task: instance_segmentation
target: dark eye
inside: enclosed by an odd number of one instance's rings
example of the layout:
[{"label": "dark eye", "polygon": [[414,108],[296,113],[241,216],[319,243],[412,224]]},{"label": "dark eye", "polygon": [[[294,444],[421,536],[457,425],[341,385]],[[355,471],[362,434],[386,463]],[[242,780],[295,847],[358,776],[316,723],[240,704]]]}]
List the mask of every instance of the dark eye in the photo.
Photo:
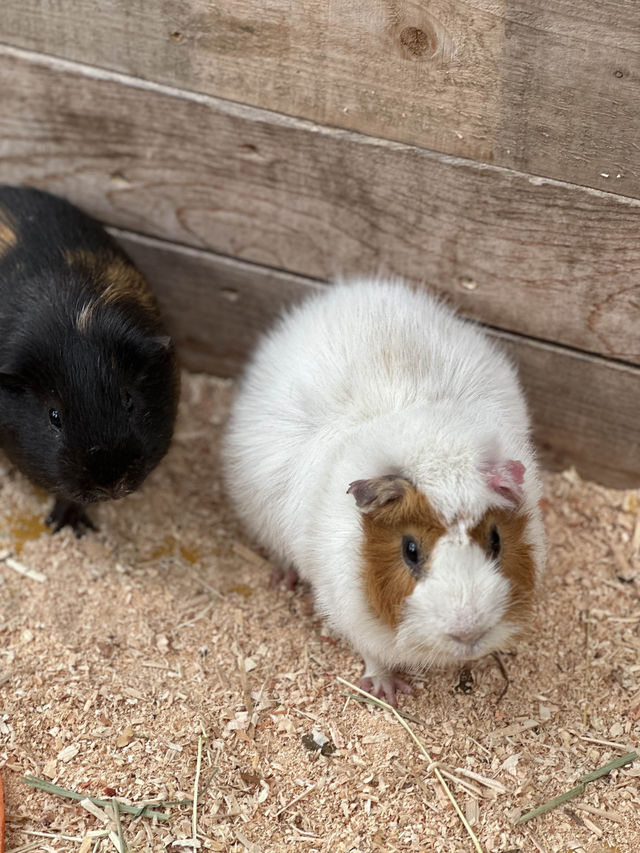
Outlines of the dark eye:
[{"label": "dark eye", "polygon": [[402,554],[405,562],[414,575],[420,564],[421,558],[420,549],[415,539],[410,536],[404,536],[402,540]]},{"label": "dark eye", "polygon": [[133,409],[133,399],[131,395],[127,390],[122,393],[122,403],[125,410],[130,413]]},{"label": "dark eye", "polygon": [[60,412],[54,408],[49,409],[49,419],[51,424],[57,429],[62,429],[62,420]]},{"label": "dark eye", "polygon": [[499,556],[501,549],[501,540],[497,525],[492,525],[489,533],[488,544],[488,551],[493,558],[497,558]]}]

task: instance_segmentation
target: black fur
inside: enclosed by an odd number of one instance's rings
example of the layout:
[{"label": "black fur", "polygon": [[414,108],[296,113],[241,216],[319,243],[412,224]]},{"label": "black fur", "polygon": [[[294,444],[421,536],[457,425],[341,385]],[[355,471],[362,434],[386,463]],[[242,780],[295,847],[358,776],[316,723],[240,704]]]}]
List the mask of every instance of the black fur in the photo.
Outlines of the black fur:
[{"label": "black fur", "polygon": [[166,333],[152,295],[138,272],[99,224],[62,199],[34,189],[0,186],[0,445],[12,462],[32,481],[52,493],[58,499],[49,520],[57,529],[69,523],[79,535],[85,527],[92,527],[82,507],[94,501],[120,497],[136,489],[169,449],[177,407],[178,379],[174,348]]}]

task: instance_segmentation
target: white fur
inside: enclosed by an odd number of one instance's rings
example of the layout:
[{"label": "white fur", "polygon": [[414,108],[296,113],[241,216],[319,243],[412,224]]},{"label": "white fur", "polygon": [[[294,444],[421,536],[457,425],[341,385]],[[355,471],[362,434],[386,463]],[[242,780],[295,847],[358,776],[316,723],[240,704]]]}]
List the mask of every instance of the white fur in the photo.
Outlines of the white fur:
[{"label": "white fur", "polygon": [[[431,663],[479,656],[509,640],[516,628],[503,620],[510,584],[466,533],[500,497],[488,487],[481,466],[514,458],[524,463],[523,505],[530,518],[526,534],[539,572],[544,564],[543,534],[539,511],[540,483],[530,440],[526,406],[512,365],[479,328],[459,318],[433,296],[400,283],[358,280],[331,286],[290,311],[260,343],[238,389],[227,432],[224,455],[227,487],[246,528],[283,567],[291,563],[312,586],[318,608],[364,657],[368,675],[386,679],[395,667],[423,668]],[[371,610],[362,585],[361,518],[353,497],[345,492],[352,481],[386,474],[401,474],[423,492],[449,528],[434,550],[428,573],[408,599],[403,619],[395,632],[380,622]],[[478,642],[455,642],[448,634],[472,634],[487,629]]]}]

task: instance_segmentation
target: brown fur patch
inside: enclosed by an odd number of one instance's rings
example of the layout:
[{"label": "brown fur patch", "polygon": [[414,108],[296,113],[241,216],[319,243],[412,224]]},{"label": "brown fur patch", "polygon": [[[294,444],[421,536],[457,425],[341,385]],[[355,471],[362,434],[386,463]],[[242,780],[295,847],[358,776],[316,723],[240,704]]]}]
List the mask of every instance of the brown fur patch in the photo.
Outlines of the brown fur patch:
[{"label": "brown fur patch", "polygon": [[502,510],[490,510],[470,532],[471,538],[487,551],[489,547],[489,538],[492,525],[496,526],[500,535],[501,547],[498,559],[502,572],[511,584],[511,600],[506,616],[516,622],[523,622],[529,614],[533,601],[536,571],[531,547],[524,539],[527,523],[527,515],[504,509]]},{"label": "brown fur patch", "polygon": [[64,255],[67,264],[88,274],[95,283],[98,300],[108,304],[123,300],[133,301],[149,311],[157,314],[157,304],[155,298],[144,277],[127,259],[113,252],[107,251],[93,252],[83,249],[65,250]]},{"label": "brown fur patch", "polygon": [[402,496],[362,516],[364,539],[363,553],[364,561],[363,571],[366,593],[372,608],[378,617],[392,628],[397,626],[405,599],[412,593],[417,581],[404,561],[402,554],[402,539],[405,534],[415,538],[422,554],[426,556],[423,571],[428,571],[428,556],[432,551],[438,539],[447,531],[423,494],[412,486],[407,488]]},{"label": "brown fur patch", "polygon": [[17,245],[19,238],[11,217],[7,212],[0,208],[0,258],[6,254]]}]

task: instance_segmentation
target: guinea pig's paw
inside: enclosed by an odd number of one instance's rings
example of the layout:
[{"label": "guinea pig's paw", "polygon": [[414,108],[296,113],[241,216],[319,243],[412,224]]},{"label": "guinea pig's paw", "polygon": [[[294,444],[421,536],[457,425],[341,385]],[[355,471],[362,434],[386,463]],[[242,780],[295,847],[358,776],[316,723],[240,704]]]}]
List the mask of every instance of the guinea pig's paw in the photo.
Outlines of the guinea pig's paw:
[{"label": "guinea pig's paw", "polygon": [[299,576],[297,572],[294,568],[289,568],[284,570],[277,566],[274,566],[270,577],[269,586],[270,588],[274,588],[278,586],[283,582],[286,589],[289,590],[293,590],[296,586],[299,580]]},{"label": "guinea pig's paw", "polygon": [[87,530],[91,530],[95,531],[97,529],[81,505],[64,499],[58,498],[55,502],[54,506],[45,521],[46,524],[53,527],[52,533],[56,533],[66,526],[70,526],[79,539]]},{"label": "guinea pig's paw", "polygon": [[382,699],[392,706],[397,708],[397,692],[407,694],[411,694],[412,690],[411,686],[391,672],[385,672],[384,674],[370,675],[365,674],[360,682],[360,688],[365,691],[378,698]]}]

